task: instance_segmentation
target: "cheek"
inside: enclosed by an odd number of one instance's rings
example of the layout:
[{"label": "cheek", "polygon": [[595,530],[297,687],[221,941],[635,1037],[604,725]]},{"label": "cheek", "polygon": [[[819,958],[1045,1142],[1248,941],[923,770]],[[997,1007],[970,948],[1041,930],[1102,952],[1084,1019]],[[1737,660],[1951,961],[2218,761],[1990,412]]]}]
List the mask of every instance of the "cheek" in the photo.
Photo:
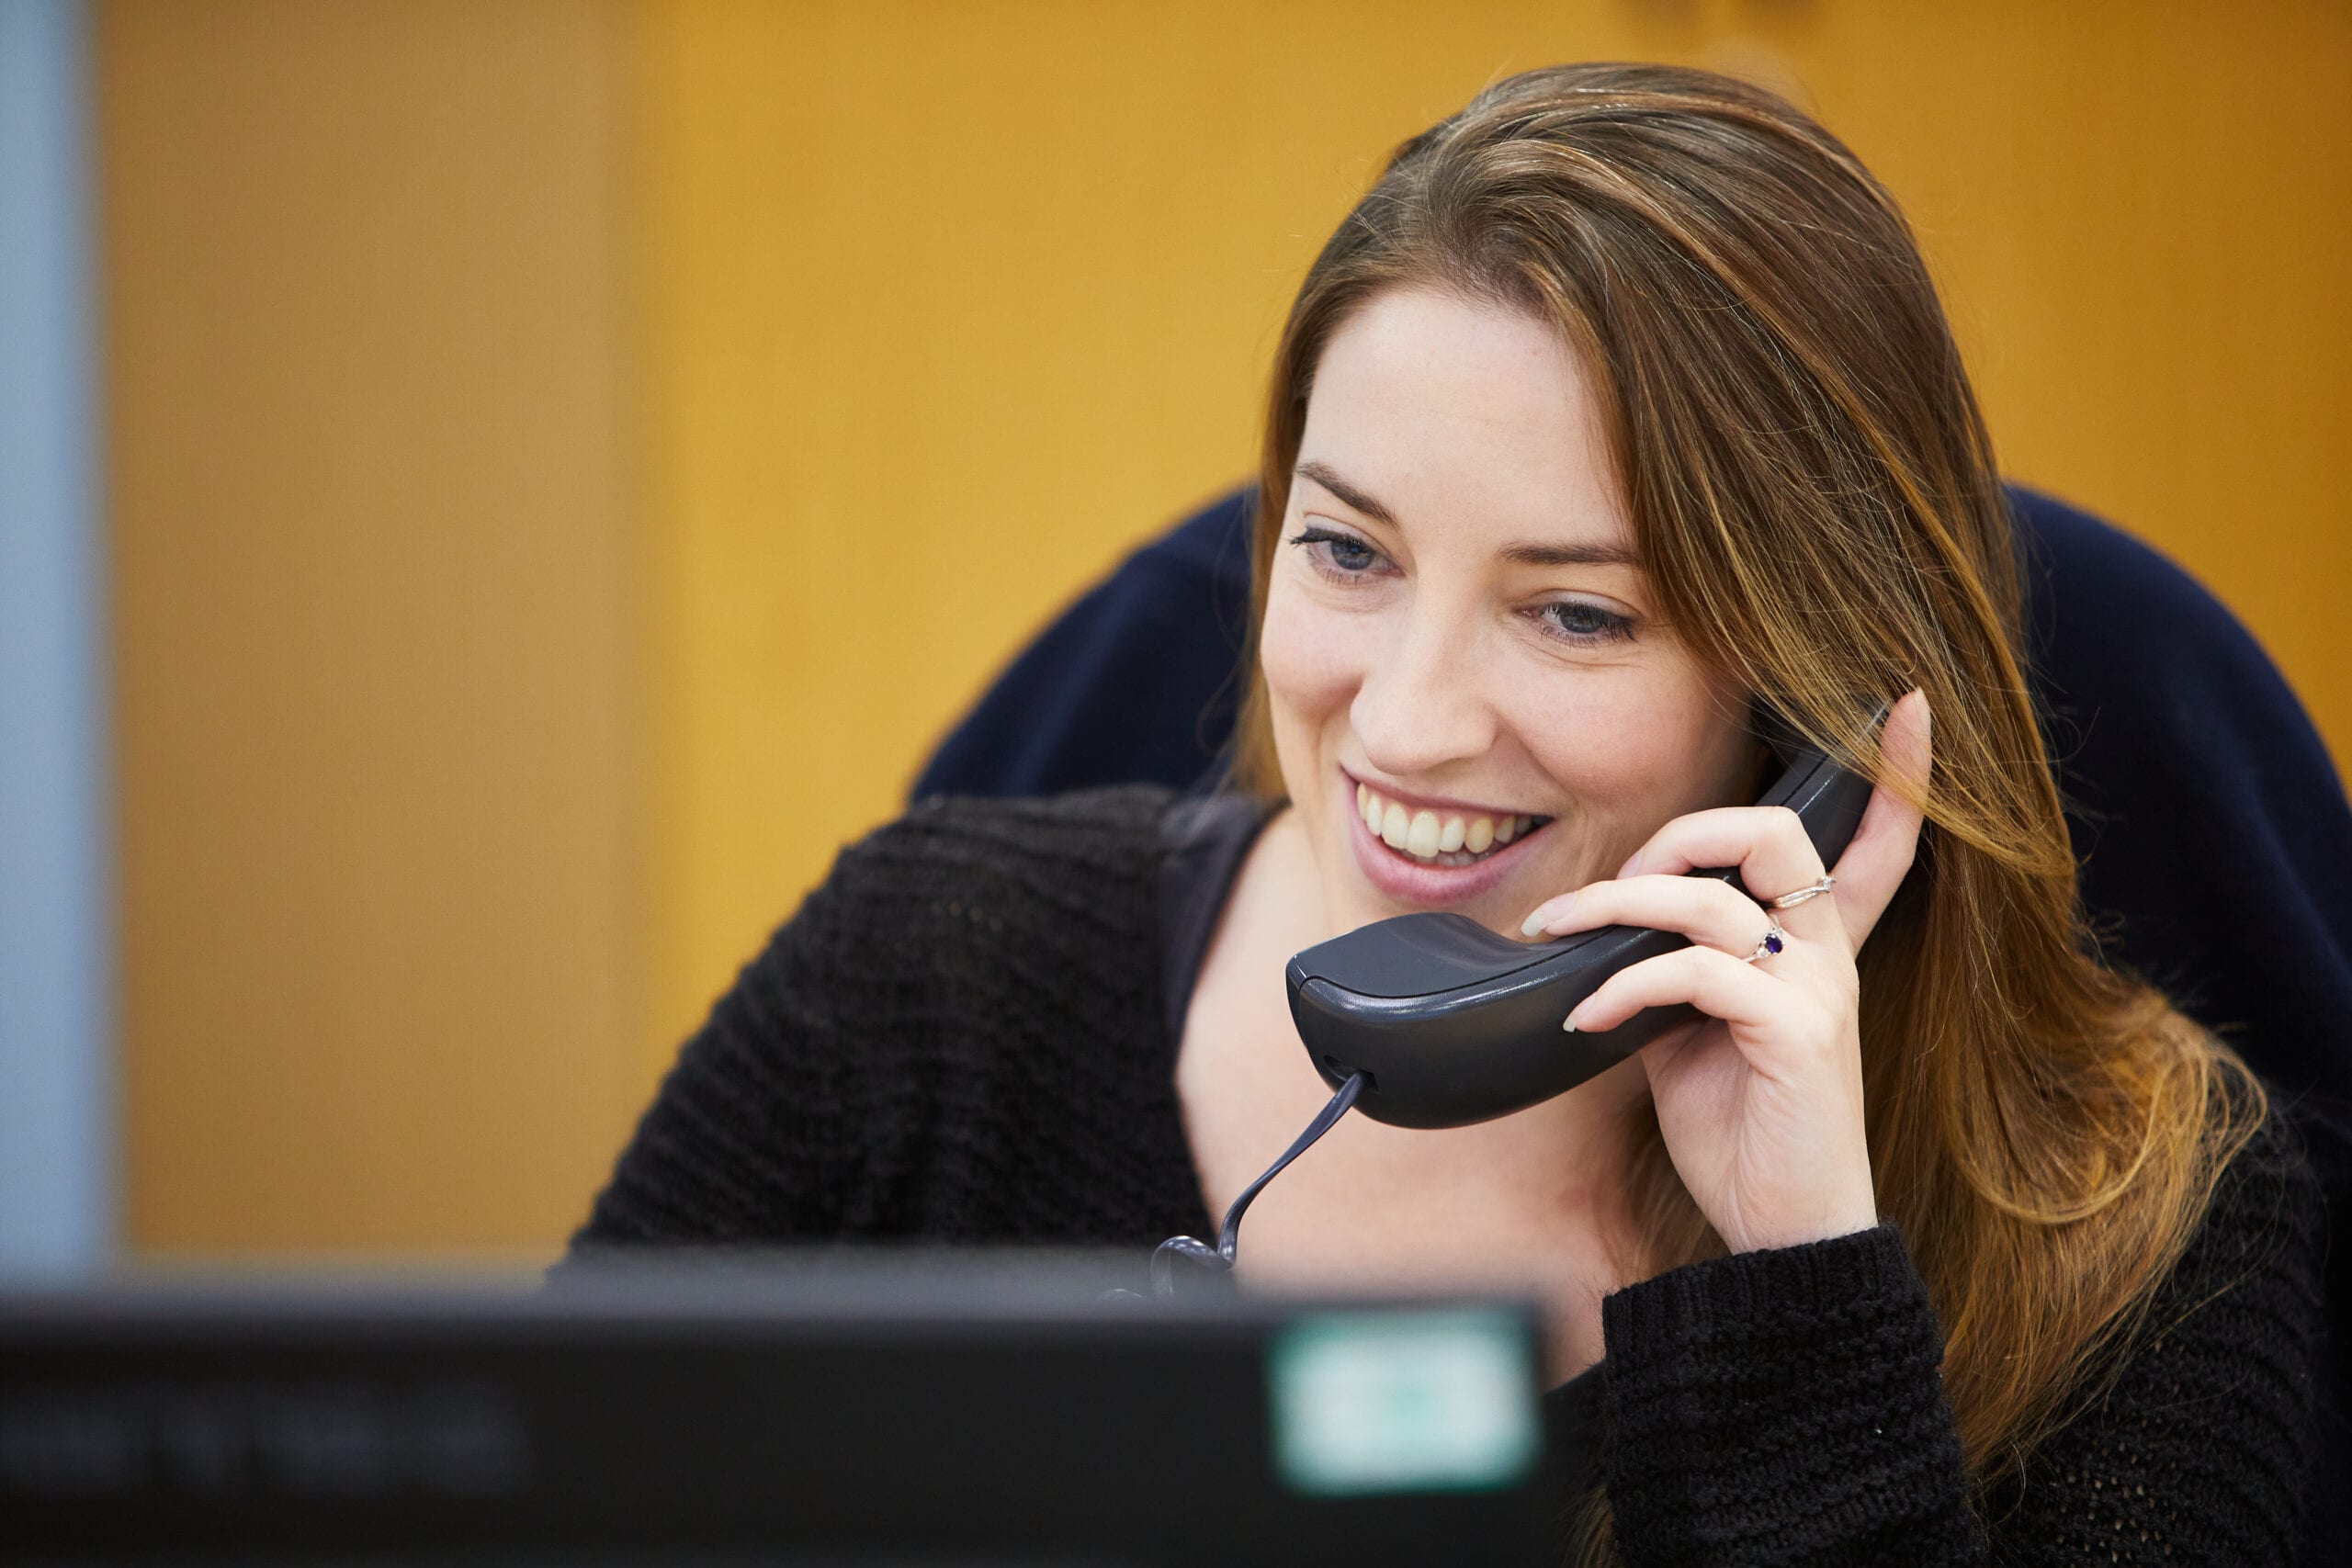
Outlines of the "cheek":
[{"label": "cheek", "polygon": [[1363,671],[1363,626],[1352,624],[1360,618],[1333,613],[1278,579],[1270,588],[1260,643],[1261,662],[1277,729],[1318,727],[1349,708],[1362,682]]},{"label": "cheek", "polygon": [[1518,694],[1515,728],[1527,739],[1538,766],[1577,800],[1605,837],[1644,837],[1671,817],[1732,801],[1729,795],[1746,776],[1739,764],[1747,752],[1732,705],[1692,671],[1679,671],[1647,679],[1532,683]]}]

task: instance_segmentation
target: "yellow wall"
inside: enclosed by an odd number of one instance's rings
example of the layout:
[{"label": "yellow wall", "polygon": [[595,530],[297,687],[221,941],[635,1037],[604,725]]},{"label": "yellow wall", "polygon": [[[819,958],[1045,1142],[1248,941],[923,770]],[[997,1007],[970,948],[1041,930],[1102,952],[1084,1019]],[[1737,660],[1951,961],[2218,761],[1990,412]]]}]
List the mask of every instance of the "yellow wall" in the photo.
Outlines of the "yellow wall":
[{"label": "yellow wall", "polygon": [[2352,583],[2352,446],[2339,367],[2352,359],[2342,259],[2352,248],[2352,11],[2318,4],[2042,4],[1340,3],[975,6],[847,0],[841,4],[651,6],[644,41],[650,531],[656,686],[650,830],[657,877],[648,1052],[659,1061],[845,839],[893,812],[921,753],[1001,660],[1086,578],[1193,499],[1248,472],[1261,374],[1290,290],[1386,150],[1505,72],[1568,58],[1665,57],[1741,70],[1796,92],[1883,174],[1911,211],[1941,276],[2010,472],[2106,513],[2177,556],[2254,626],[2345,757],[2352,755],[2352,664],[2335,648],[2335,603]]},{"label": "yellow wall", "polygon": [[2352,584],[2352,442],[2335,367],[2352,361],[2352,315],[2336,279],[2352,234],[2352,11],[2313,3],[1909,6],[1798,0],[1073,4],[176,4],[110,0],[100,41],[115,493],[132,1227],[148,1248],[552,1243],[578,1214],[660,1065],[844,840],[892,813],[923,751],[1023,637],[1123,550],[1249,468],[1262,367],[1289,291],[1385,151],[1504,71],[1575,56],[1680,58],[1747,71],[1802,94],[1905,199],[1937,265],[2011,471],[2119,519],[2181,558],[2254,626],[2345,758],[2352,756],[2352,666],[2332,646],[2332,602]]},{"label": "yellow wall", "polygon": [[119,763],[128,1238],[142,1251],[547,1246],[579,1217],[643,1090],[639,981],[620,254],[623,34],[617,11],[562,4],[160,4],[106,5],[97,33]]}]

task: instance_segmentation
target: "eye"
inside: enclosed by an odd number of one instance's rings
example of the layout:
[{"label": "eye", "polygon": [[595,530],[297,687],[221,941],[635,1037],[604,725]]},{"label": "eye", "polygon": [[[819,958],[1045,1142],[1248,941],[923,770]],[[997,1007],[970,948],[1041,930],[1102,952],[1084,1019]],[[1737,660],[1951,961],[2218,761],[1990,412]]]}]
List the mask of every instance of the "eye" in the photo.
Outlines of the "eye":
[{"label": "eye", "polygon": [[1577,601],[1557,601],[1539,606],[1533,613],[1548,637],[1575,645],[1590,646],[1634,639],[1634,618],[1592,604]]},{"label": "eye", "polygon": [[1364,579],[1383,558],[1378,550],[1362,539],[1347,533],[1308,525],[1284,542],[1304,549],[1317,572],[1338,582]]}]

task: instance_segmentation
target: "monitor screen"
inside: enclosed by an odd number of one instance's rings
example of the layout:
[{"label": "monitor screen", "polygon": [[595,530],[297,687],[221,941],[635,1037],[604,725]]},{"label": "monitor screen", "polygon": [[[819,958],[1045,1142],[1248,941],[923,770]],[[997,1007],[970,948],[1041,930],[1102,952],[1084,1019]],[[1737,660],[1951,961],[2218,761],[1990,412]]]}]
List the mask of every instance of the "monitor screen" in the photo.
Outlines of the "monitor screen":
[{"label": "monitor screen", "polygon": [[1545,1450],[1535,1312],[1509,1299],[1282,1299],[1208,1286],[1157,1301],[1105,1293],[1119,1259],[837,1253],[670,1259],[526,1289],[345,1282],[134,1285],[0,1295],[0,1559],[60,1562],[187,1556],[360,1562],[522,1561],[1105,1564],[1542,1562],[1559,1458]]}]

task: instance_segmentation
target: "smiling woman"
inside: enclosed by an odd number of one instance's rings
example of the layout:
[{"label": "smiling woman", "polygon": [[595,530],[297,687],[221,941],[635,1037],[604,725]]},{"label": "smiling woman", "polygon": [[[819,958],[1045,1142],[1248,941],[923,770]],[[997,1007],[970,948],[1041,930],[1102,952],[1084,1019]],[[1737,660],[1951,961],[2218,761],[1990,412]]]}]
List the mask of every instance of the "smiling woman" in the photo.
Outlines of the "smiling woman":
[{"label": "smiling woman", "polygon": [[[1523,312],[1475,303],[1452,291],[1411,288],[1379,294],[1334,333],[1317,366],[1279,556],[1269,565],[1258,652],[1279,765],[1340,931],[1411,908],[1453,908],[1498,930],[1512,930],[1541,897],[1609,875],[1667,818],[1752,795],[1759,752],[1747,728],[1743,693],[1687,652],[1653,605],[1605,422],[1603,402],[1559,332]],[[1441,851],[1468,849],[1473,861],[1442,865]],[[1493,843],[1470,841],[1482,823]]]},{"label": "smiling woman", "polygon": [[[2158,994],[2086,957],[2066,833],[2017,655],[2018,586],[1989,441],[1904,219],[1843,145],[1786,104],[1744,84],[1669,68],[1583,65],[1511,77],[1399,151],[1310,269],[1274,360],[1256,527],[1251,682],[1231,784],[1204,801],[1142,785],[1009,803],[934,797],[849,851],[689,1042],[576,1243],[580,1255],[626,1244],[886,1235],[1144,1245],[1208,1225],[1324,1101],[1285,1005],[1284,959],[1381,917],[1444,908],[1512,938],[1630,923],[1688,939],[1601,984],[1566,1022],[1604,1032],[1645,1008],[1689,1005],[1697,1015],[1570,1093],[1479,1125],[1432,1132],[1344,1119],[1253,1208],[1243,1283],[1513,1285],[1551,1302],[1552,1407],[1581,1463],[1562,1552],[1640,1562],[2292,1561],[2310,1444],[2317,1197],[2252,1075]],[[1875,786],[1852,842],[1827,866],[1792,813],[1752,801],[1770,728],[1797,735]]]}]

